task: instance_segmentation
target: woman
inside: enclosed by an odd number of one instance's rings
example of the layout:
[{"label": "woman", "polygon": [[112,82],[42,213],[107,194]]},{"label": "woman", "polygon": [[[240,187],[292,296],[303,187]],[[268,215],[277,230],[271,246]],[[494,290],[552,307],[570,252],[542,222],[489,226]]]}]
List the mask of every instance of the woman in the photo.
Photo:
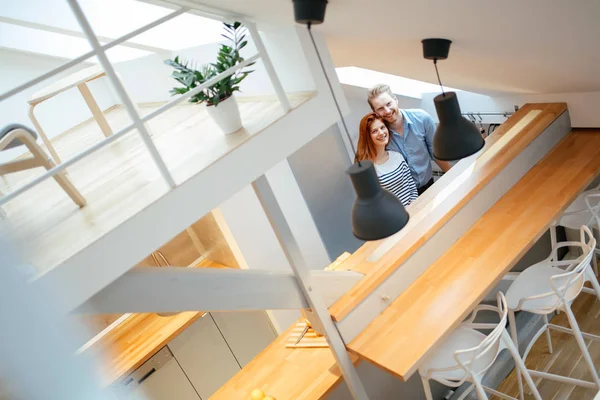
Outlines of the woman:
[{"label": "woman", "polygon": [[369,160],[373,162],[382,187],[398,197],[404,206],[407,206],[418,197],[417,188],[411,174],[407,163],[401,153],[386,150],[386,146],[390,139],[390,134],[382,118],[375,113],[370,113],[362,118],[359,128],[359,136],[357,152],[355,161]]}]

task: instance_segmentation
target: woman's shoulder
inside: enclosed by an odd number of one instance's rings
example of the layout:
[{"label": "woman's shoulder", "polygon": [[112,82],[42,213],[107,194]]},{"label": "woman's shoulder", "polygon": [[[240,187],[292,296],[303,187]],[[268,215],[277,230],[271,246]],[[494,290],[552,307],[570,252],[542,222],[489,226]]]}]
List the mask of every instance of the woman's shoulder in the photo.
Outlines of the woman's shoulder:
[{"label": "woman's shoulder", "polygon": [[389,160],[390,161],[391,161],[398,164],[404,162],[405,162],[405,160],[403,156],[400,152],[392,151],[388,150]]}]

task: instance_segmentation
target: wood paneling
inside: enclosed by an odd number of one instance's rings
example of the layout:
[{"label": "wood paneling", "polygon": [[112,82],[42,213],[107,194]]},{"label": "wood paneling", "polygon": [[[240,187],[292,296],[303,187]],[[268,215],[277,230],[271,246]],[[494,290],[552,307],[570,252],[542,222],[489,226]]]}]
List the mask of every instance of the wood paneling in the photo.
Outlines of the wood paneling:
[{"label": "wood paneling", "polygon": [[446,252],[381,314],[347,346],[350,351],[403,379],[407,379],[415,372],[423,358],[455,328],[547,229],[550,223],[557,218],[600,172],[600,130],[573,130],[546,156],[537,164],[493,206]]}]

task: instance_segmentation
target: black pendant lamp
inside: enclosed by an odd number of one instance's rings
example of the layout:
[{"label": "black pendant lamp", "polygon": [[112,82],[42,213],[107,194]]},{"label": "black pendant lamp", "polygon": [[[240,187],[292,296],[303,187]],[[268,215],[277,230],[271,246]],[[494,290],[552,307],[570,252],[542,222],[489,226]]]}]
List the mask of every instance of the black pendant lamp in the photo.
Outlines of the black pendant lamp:
[{"label": "black pendant lamp", "polygon": [[[369,161],[358,161],[347,170],[357,196],[353,206],[351,219],[354,236],[362,240],[370,241],[386,238],[401,230],[408,222],[409,216],[399,199],[391,193],[381,187],[373,163]],[[339,115],[345,132],[355,154],[356,152],[342,113],[311,31],[311,25],[323,23],[327,4],[327,0],[293,0],[295,19],[297,23],[306,24],[310,36]]]},{"label": "black pendant lamp", "polygon": [[481,134],[475,125],[462,116],[457,97],[455,92],[444,92],[437,67],[437,60],[445,60],[448,56],[451,41],[446,39],[433,38],[423,40],[423,55],[425,59],[433,60],[442,93],[434,98],[434,103],[439,120],[439,124],[434,136],[433,145],[434,157],[439,160],[446,161],[458,160],[476,153],[484,146],[485,142]]}]

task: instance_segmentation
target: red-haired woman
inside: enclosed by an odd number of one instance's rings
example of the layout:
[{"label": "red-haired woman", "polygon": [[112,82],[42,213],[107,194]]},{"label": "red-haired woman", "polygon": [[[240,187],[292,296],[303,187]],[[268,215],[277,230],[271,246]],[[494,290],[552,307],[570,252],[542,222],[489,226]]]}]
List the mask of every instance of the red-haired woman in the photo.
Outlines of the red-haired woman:
[{"label": "red-haired woman", "polygon": [[356,161],[369,160],[373,162],[382,187],[398,197],[404,206],[408,205],[418,197],[417,187],[412,177],[407,163],[401,153],[386,150],[386,146],[390,139],[390,134],[382,118],[375,113],[370,113],[362,118],[359,128],[359,137],[356,157]]}]

